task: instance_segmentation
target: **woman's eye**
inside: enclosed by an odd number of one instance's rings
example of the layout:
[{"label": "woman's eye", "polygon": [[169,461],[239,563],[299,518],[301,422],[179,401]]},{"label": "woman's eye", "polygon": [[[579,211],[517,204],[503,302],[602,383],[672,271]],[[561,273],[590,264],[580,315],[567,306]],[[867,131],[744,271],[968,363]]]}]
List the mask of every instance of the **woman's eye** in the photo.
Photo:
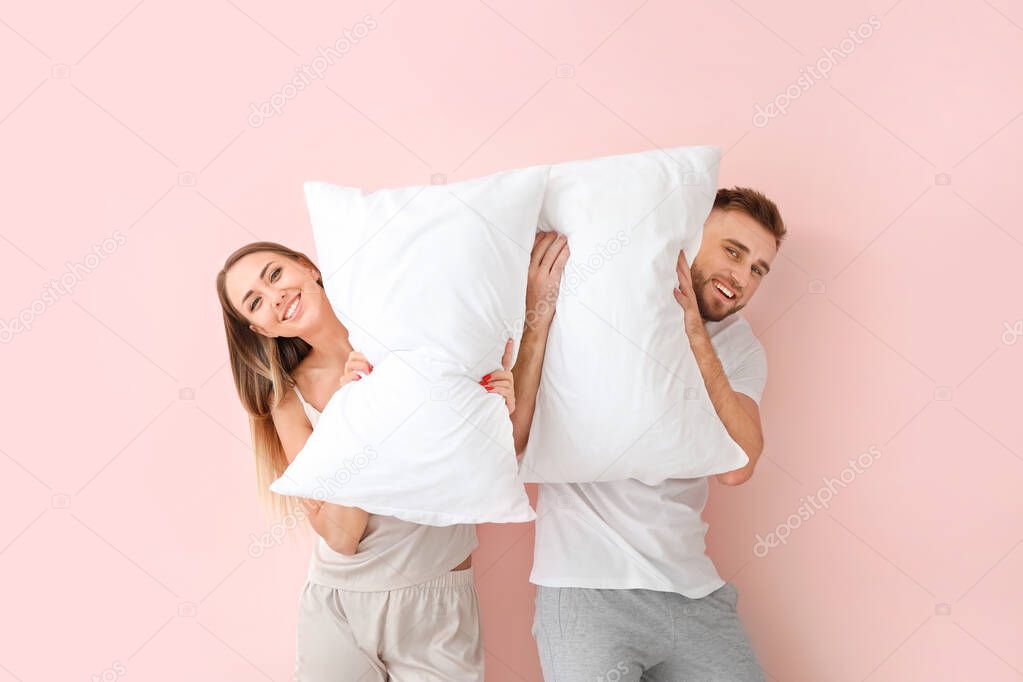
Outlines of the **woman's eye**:
[{"label": "woman's eye", "polygon": [[270,282],[275,282],[279,278],[282,268],[279,267],[274,269],[271,273],[270,278]]},{"label": "woman's eye", "polygon": [[254,298],[250,305],[250,312],[254,311],[258,305],[260,301],[260,297],[255,297],[257,298]]}]

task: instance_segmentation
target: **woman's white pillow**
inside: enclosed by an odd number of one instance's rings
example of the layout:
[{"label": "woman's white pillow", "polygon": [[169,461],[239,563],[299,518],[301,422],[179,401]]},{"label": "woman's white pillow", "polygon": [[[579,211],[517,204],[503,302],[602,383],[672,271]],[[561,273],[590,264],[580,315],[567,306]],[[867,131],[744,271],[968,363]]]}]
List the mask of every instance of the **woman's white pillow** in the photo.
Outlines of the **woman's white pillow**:
[{"label": "woman's white pillow", "polygon": [[566,234],[570,252],[549,337],[534,418],[520,473],[524,481],[581,482],[634,478],[651,484],[669,478],[699,477],[745,466],[748,457],[730,437],[714,411],[684,331],[682,312],[671,292],[678,282],[675,269],[679,250],[684,248],[690,265],[697,252],[716,191],[720,151],[713,147],[684,147],[553,165],[541,214],[541,228]]},{"label": "woman's white pillow", "polygon": [[350,332],[350,342],[375,365],[372,373],[342,388],[329,400],[310,439],[271,489],[280,494],[324,500],[427,525],[527,521],[536,518],[517,474],[511,424],[503,399],[478,385],[483,375],[499,368],[504,345],[524,316],[525,278],[549,167],[543,166],[501,173],[462,183],[367,192],[318,182],[304,184],[326,296]]}]

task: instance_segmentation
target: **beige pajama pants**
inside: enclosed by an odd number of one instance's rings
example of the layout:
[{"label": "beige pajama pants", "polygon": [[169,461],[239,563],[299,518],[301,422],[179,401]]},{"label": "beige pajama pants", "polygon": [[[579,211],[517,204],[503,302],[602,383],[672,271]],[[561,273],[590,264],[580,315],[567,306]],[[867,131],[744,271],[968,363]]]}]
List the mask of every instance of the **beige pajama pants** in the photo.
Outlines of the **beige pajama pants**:
[{"label": "beige pajama pants", "polygon": [[296,682],[483,682],[484,661],[478,600],[471,568],[453,571],[428,582],[389,591],[359,592],[337,589],[313,583],[306,583],[300,598],[297,637]]}]

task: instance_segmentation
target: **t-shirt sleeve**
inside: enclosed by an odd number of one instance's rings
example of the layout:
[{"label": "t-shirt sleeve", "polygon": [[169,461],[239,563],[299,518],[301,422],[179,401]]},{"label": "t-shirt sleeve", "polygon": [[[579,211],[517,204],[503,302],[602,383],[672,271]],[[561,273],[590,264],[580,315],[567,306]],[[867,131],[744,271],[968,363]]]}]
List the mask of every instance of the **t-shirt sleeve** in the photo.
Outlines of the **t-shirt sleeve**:
[{"label": "t-shirt sleeve", "polygon": [[751,337],[751,347],[735,365],[726,371],[730,386],[734,391],[747,395],[759,405],[766,384],[767,374],[767,365],[766,354],[762,346],[755,338]]}]

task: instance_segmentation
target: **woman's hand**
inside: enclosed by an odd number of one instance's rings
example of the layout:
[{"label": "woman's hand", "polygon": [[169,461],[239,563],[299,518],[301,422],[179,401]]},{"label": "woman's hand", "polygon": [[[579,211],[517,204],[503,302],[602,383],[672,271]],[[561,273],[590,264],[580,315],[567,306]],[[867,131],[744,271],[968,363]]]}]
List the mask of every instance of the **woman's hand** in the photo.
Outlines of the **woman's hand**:
[{"label": "woman's hand", "polygon": [[353,350],[349,355],[344,367],[342,375],[339,381],[338,389],[351,382],[361,380],[362,376],[367,375],[372,372],[373,367],[364,355]]},{"label": "woman's hand", "polygon": [[508,339],[502,359],[502,369],[486,375],[482,379],[479,383],[489,392],[496,393],[504,397],[508,411],[510,416],[514,411],[515,407],[514,378],[510,370],[513,360],[512,350],[514,345],[512,339]]},{"label": "woman's hand", "polygon": [[347,532],[345,528],[331,515],[337,516],[338,507],[318,500],[301,498],[308,519],[315,532],[326,541],[327,545],[335,552],[346,555],[356,554],[360,540]]}]

